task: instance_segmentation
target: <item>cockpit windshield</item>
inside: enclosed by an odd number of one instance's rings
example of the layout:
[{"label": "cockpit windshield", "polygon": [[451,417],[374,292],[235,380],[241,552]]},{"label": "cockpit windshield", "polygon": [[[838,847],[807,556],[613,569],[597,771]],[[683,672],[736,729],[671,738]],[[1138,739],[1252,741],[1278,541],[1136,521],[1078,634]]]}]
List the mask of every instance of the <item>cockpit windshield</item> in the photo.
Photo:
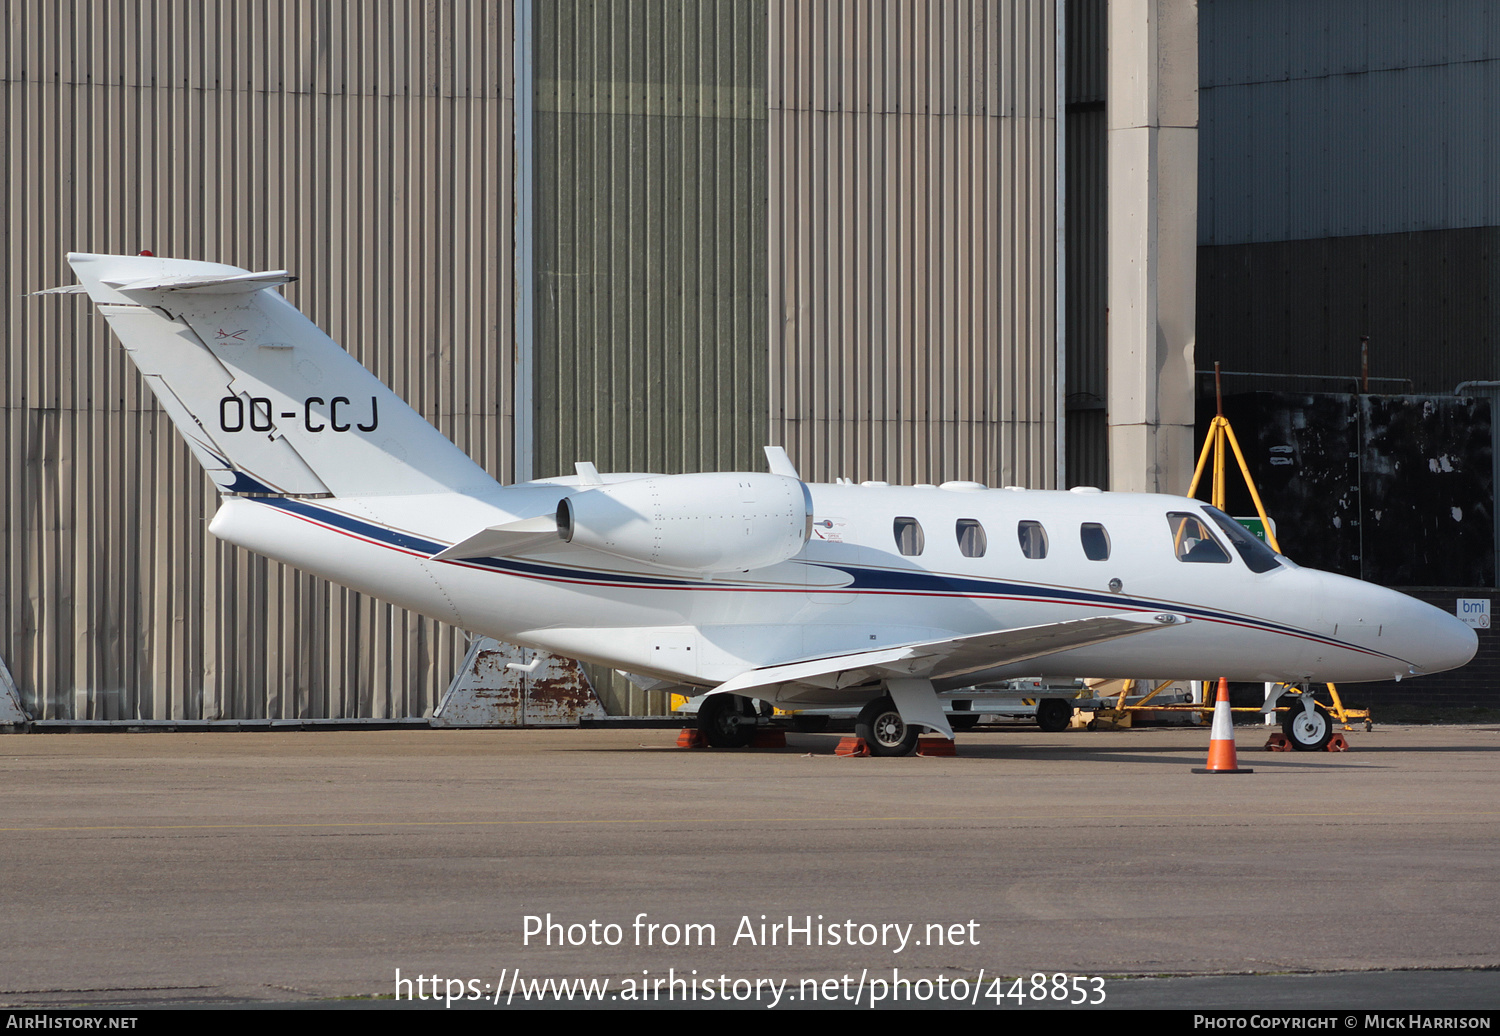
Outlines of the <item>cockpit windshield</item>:
[{"label": "cockpit windshield", "polygon": [[1281,566],[1282,560],[1270,547],[1225,513],[1211,506],[1202,508],[1229,540],[1246,564],[1253,572],[1262,573],[1274,570]]},{"label": "cockpit windshield", "polygon": [[1220,544],[1215,540],[1199,517],[1186,512],[1168,512],[1167,517],[1172,533],[1175,556],[1181,562],[1229,564],[1230,557]]}]

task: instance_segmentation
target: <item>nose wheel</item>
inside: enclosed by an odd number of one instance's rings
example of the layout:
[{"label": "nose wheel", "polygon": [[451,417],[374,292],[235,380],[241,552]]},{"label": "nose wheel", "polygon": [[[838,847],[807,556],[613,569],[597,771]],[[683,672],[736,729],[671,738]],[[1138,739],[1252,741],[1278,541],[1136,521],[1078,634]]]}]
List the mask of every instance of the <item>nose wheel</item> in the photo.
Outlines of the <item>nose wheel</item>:
[{"label": "nose wheel", "polygon": [[1283,719],[1282,725],[1284,734],[1297,751],[1323,751],[1333,735],[1333,724],[1330,714],[1321,706],[1316,704],[1309,710],[1302,699],[1294,699]]}]

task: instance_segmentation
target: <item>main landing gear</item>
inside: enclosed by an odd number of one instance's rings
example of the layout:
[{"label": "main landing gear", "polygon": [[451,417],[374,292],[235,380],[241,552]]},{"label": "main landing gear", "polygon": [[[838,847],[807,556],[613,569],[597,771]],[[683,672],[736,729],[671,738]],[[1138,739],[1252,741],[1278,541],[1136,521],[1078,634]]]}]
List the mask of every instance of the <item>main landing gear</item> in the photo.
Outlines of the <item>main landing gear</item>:
[{"label": "main landing gear", "polygon": [[905,756],[913,754],[916,749],[920,732],[918,727],[907,723],[902,717],[893,699],[887,695],[865,705],[856,720],[855,729],[856,735],[864,740],[872,754],[878,756]]},{"label": "main landing gear", "polygon": [[747,747],[754,741],[757,721],[756,712],[752,700],[743,696],[728,694],[710,695],[703,701],[697,713],[698,728],[710,747],[719,748]]}]

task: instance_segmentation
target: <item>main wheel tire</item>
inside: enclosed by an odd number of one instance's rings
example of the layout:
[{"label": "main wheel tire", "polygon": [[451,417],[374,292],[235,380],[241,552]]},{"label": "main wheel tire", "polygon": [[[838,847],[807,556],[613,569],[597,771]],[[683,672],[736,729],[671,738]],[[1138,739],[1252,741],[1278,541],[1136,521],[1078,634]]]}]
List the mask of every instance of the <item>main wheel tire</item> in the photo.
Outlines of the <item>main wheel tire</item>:
[{"label": "main wheel tire", "polygon": [[1067,729],[1073,718],[1074,709],[1071,703],[1063,699],[1043,699],[1037,704],[1036,721],[1041,730],[1048,732],[1060,732]]},{"label": "main wheel tire", "polygon": [[1321,705],[1315,705],[1311,713],[1305,711],[1302,698],[1293,698],[1290,703],[1282,723],[1284,733],[1296,751],[1323,751],[1334,733],[1332,717]]},{"label": "main wheel tire", "polygon": [[976,714],[949,714],[948,718],[952,731],[971,731],[977,727],[981,717]]},{"label": "main wheel tire", "polygon": [[756,727],[756,715],[752,700],[738,695],[718,694],[709,697],[702,703],[698,711],[698,729],[704,736],[710,747],[720,748],[748,747],[754,739]]},{"label": "main wheel tire", "polygon": [[879,756],[910,756],[916,749],[920,729],[909,724],[903,719],[893,700],[887,696],[867,704],[857,718],[855,726],[856,735],[864,740],[872,754]]}]

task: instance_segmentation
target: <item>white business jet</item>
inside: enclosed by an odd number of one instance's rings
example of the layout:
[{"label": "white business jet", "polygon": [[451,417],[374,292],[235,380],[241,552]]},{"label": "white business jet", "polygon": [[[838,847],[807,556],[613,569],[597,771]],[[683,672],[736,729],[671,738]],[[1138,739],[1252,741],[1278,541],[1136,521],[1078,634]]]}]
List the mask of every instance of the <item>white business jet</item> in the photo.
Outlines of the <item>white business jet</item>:
[{"label": "white business jet", "polygon": [[907,487],[804,483],[781,449],[767,447],[770,471],[671,475],[602,473],[586,462],[570,475],[502,487],[275,291],[291,275],[155,257],[70,254],[80,285],[59,290],[89,294],[223,496],[210,531],[227,541],[387,601],[490,637],[606,665],[665,685],[709,692],[698,717],[712,744],[742,744],[754,726],[753,699],[792,709],[863,706],[857,729],[877,754],[908,754],[921,727],[953,736],[936,691],[1014,676],[1173,677],[1200,674],[1246,681],[1339,682],[1397,679],[1463,666],[1476,652],[1476,635],[1456,618],[1398,592],[1299,566],[1273,552],[1227,516],[1193,499],[1081,489],[1062,492],[988,489],[971,481]]}]

